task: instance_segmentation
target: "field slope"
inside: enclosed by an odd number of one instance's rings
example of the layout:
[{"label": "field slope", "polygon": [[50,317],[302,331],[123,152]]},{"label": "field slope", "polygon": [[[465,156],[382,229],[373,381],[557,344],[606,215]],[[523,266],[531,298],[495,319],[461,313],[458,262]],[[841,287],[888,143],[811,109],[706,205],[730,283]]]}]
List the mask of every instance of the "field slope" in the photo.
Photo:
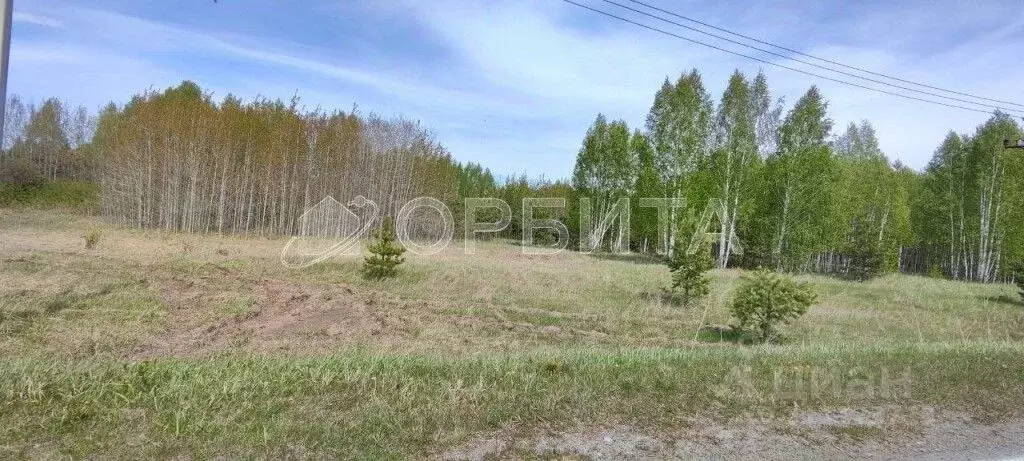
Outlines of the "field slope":
[{"label": "field slope", "polygon": [[[372,282],[358,277],[359,256],[345,256],[304,270],[285,269],[278,261],[283,239],[188,235],[113,228],[93,218],[46,211],[0,211],[0,457],[140,457],[455,458],[576,456],[584,458],[729,456],[806,457],[957,453],[965,457],[1002,456],[1020,448],[1024,395],[1024,348],[1019,302],[1011,286],[969,284],[895,275],[861,284],[822,277],[800,277],[814,284],[820,300],[803,319],[784,329],[784,344],[753,347],[736,345],[720,332],[729,321],[726,307],[740,272],[715,271],[712,295],[701,305],[683,309],[664,302],[659,292],[667,283],[667,270],[656,261],[639,257],[577,254],[527,255],[509,241],[481,242],[470,256],[457,245],[431,258],[411,256],[396,281]],[[98,247],[86,251],[82,236],[92,229],[102,234]]]}]

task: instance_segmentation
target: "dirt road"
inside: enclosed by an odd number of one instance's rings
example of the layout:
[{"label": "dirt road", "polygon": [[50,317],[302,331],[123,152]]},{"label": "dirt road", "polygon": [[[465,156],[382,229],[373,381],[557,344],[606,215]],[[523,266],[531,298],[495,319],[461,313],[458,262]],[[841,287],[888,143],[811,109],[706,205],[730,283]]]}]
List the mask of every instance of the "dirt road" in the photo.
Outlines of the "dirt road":
[{"label": "dirt road", "polygon": [[898,409],[888,408],[862,411],[843,410],[832,413],[808,412],[792,418],[742,422],[726,425],[690,421],[688,427],[670,431],[653,431],[624,426],[574,432],[540,432],[523,436],[500,434],[474,440],[460,448],[440,455],[439,459],[456,460],[513,459],[660,460],[716,459],[819,460],[826,459],[1003,460],[1024,459],[1024,419],[987,423],[972,420],[960,414],[937,412],[929,408]]}]

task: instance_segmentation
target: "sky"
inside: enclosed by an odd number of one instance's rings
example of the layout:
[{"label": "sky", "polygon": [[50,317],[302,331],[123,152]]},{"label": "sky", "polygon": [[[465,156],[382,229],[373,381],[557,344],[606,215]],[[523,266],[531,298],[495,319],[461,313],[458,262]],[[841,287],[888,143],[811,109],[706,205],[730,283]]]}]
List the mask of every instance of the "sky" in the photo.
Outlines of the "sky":
[{"label": "sky", "polygon": [[[189,79],[220,100],[229,93],[248,99],[260,96],[287,100],[297,94],[306,108],[349,110],[420,120],[459,161],[481,163],[500,176],[524,174],[555,179],[569,177],[584,133],[599,112],[641,129],[655,92],[664,80],[697,67],[713,99],[718,100],[730,74],[737,69],[751,76],[764,70],[774,97],[783,97],[788,109],[811,85],[818,85],[829,103],[829,112],[838,129],[865,118],[875,126],[883,151],[892,159],[921,170],[948,131],[971,133],[988,115],[878,94],[737,57],[607,18],[558,0],[368,0],[358,1],[188,0],[177,2],[142,2],[135,0],[15,0],[8,91],[32,102],[51,97],[95,110],[111,101],[121,104],[148,88],[160,90]],[[1024,8],[1018,0],[816,1],[811,0],[737,1],[647,0],[651,4],[751,36],[858,67],[976,95],[1024,103],[1021,52],[1024,48]],[[625,11],[599,0],[577,1],[697,39],[795,67],[807,67],[748,50]]]}]

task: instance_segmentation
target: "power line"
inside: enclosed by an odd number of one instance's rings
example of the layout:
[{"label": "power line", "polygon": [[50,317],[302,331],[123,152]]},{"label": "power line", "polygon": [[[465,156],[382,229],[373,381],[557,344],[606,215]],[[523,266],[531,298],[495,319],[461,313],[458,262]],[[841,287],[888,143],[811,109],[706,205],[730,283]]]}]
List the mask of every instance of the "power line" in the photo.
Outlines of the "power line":
[{"label": "power line", "polygon": [[[878,84],[916,93],[968,104],[972,104],[987,107],[987,104],[975,101],[962,99],[904,86],[820,65],[755,46],[695,28],[636,9],[611,0],[601,0],[607,3],[652,18],[721,40],[748,48],[774,56],[828,71]],[[1020,112],[1019,116],[1024,114],[1018,109],[1003,109],[1008,112]]]},{"label": "power line", "polygon": [[940,106],[985,114],[992,114],[984,109],[970,108],[940,101],[922,98],[871,87],[834,78],[795,68],[790,67],[765,59],[707,43],[640,23],[638,23],[631,19],[569,0],[561,1],[610,17],[617,19],[629,24],[692,43],[760,62],[767,65],[817,78],[858,88],[913,100],[932,103]]},{"label": "power line", "polygon": [[[685,25],[674,21],[633,8],[611,0],[602,0],[602,1],[639,14],[722,40],[774,56],[828,71],[882,85],[948,100],[987,107],[989,104],[934,93],[904,86],[851,73],[799,59],[745,43]],[[707,24],[706,26],[758,42],[844,67],[920,86],[963,95],[977,99],[985,100],[1023,107],[1024,105],[1006,101],[993,100],[986,98],[939,88],[877,73],[802,53],[798,51],[765,42]],[[705,23],[690,19],[635,0],[628,0],[633,2],[661,12],[705,25]],[[1007,111],[1018,111],[1018,109],[1003,109]]]},{"label": "power line", "polygon": [[787,47],[775,44],[707,23],[636,0],[627,0],[633,3],[644,6],[653,10],[719,31],[748,40],[792,53],[845,68],[876,76],[890,79],[922,87],[944,92],[991,102],[1023,107],[1023,104],[980,96],[939,87],[927,84],[904,79],[897,77],[846,64],[825,58],[815,56]]}]

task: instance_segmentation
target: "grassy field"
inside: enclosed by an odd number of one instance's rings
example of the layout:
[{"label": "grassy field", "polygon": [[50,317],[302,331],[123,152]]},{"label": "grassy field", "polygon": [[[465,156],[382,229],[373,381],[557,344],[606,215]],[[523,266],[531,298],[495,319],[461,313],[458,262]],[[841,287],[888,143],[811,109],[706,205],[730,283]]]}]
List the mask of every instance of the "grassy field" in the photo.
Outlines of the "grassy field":
[{"label": "grassy field", "polygon": [[[563,254],[547,256],[525,255],[511,242],[478,243],[475,255],[466,255],[458,245],[430,258],[410,255],[397,279],[375,283],[358,277],[359,256],[345,256],[304,270],[287,269],[278,262],[284,239],[189,235],[113,228],[92,217],[31,209],[0,209],[0,446],[2,457],[214,457],[418,457],[441,454],[482,434],[499,432],[515,434],[623,424],[659,433],[712,421],[784,416],[807,411],[886,406],[957,411],[989,422],[1021,417],[1024,394],[1024,346],[1020,302],[1011,286],[970,284],[896,275],[861,284],[816,276],[803,277],[819,292],[819,301],[804,318],[783,329],[784,344],[752,347],[730,343],[719,332],[729,321],[726,306],[741,274],[736,271],[715,271],[711,297],[696,307],[682,308],[663,302],[659,292],[668,282],[668,270],[657,261],[631,256]],[[82,235],[95,230],[102,234],[98,247],[86,251]],[[901,429],[912,432],[916,424],[894,422]]]}]

